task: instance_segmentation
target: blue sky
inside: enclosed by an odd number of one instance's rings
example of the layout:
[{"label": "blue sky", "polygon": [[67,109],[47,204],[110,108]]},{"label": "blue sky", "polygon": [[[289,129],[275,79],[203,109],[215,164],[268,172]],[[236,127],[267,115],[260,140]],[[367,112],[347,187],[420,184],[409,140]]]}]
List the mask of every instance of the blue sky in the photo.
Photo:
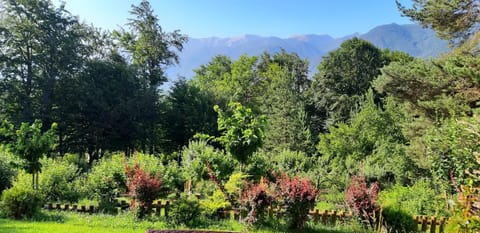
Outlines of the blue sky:
[{"label": "blue sky", "polygon": [[[220,37],[228,37],[246,34],[252,34],[264,36],[275,36],[285,38],[300,34],[328,34],[335,37],[345,36],[356,32],[364,33],[376,26],[389,23],[406,24],[412,23],[409,19],[401,17],[394,0],[149,0],[160,20],[160,24],[167,32],[177,29],[191,37],[199,38],[215,36]],[[139,0],[66,0],[66,9],[74,15],[78,15],[80,19],[105,29],[116,29],[125,24],[130,16],[128,12],[132,4],[138,4]],[[57,5],[60,0],[54,0]]]}]

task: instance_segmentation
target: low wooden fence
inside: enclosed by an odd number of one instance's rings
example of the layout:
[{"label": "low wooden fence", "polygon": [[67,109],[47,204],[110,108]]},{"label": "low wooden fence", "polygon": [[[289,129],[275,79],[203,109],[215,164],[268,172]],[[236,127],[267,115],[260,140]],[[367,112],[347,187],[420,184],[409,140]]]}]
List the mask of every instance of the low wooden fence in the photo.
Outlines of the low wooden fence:
[{"label": "low wooden fence", "polygon": [[446,218],[442,217],[441,218],[424,216],[415,216],[414,220],[417,225],[419,231],[423,232],[434,233],[443,233],[444,231],[447,220]]},{"label": "low wooden fence", "polygon": [[[81,205],[73,204],[47,203],[43,208],[48,210],[69,211],[83,213],[88,213],[92,214],[98,212],[99,208],[93,205]],[[168,201],[163,202],[159,201],[152,204],[152,210],[155,214],[159,216],[161,215],[167,217],[168,215],[168,207],[171,203]],[[118,210],[127,210],[130,206],[125,200],[121,200],[123,201],[117,202],[116,206]]]},{"label": "low wooden fence", "polygon": [[[339,222],[349,221],[353,216],[352,212],[336,211],[331,211],[325,210],[321,211],[317,209],[309,211],[309,218],[315,223],[320,223],[324,225],[330,224],[334,225]],[[443,233],[447,220],[445,217],[440,218],[424,216],[415,216],[414,220],[418,227],[418,231],[429,233]],[[43,207],[48,210],[71,211],[83,213],[93,213],[98,212],[98,207],[91,205],[63,204],[56,203],[56,204],[49,203]],[[162,202],[161,200],[152,204],[152,211],[158,216],[168,217],[168,211],[170,203],[169,201]],[[223,210],[220,214],[225,218],[239,219],[246,216],[241,216],[241,211],[237,209]],[[119,210],[127,210],[130,206],[124,199],[123,201],[118,202],[116,206]],[[270,216],[280,211],[270,210]]]}]

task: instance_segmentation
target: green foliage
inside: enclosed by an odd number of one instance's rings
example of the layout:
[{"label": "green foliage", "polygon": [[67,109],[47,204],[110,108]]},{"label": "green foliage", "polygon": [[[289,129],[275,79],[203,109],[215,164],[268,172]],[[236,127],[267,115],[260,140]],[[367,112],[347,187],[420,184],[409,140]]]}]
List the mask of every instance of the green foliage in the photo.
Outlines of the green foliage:
[{"label": "green foliage", "polygon": [[1,155],[1,151],[0,153],[0,195],[5,190],[11,187],[12,185],[13,178],[16,174],[15,170],[6,162],[7,160]]},{"label": "green foliage", "polygon": [[222,111],[218,106],[213,107],[219,116],[218,119],[218,128],[221,132],[221,136],[215,139],[217,141],[224,145],[227,151],[241,163],[245,163],[251,155],[261,147],[263,143],[265,121],[263,116],[257,117],[250,108],[245,107],[239,103],[232,102],[228,104],[228,108],[226,112]]},{"label": "green foliage", "polygon": [[42,195],[36,190],[32,190],[29,186],[21,185],[14,184],[14,186],[6,190],[2,193],[0,205],[0,209],[3,215],[10,218],[20,219],[25,218],[30,218],[39,213],[43,200]]},{"label": "green foliage", "polygon": [[201,212],[199,201],[195,196],[182,193],[179,197],[176,198],[174,202],[170,205],[169,214],[169,221],[175,225],[179,225],[183,224],[187,226],[191,226],[195,224],[195,222],[199,219]]},{"label": "green foliage", "polygon": [[22,165],[23,169],[28,173],[32,174],[32,189],[38,189],[38,173],[41,172],[42,165],[40,159],[52,151],[53,151],[56,145],[56,139],[55,131],[57,127],[56,123],[52,124],[50,129],[44,133],[42,130],[42,122],[39,120],[35,120],[34,124],[22,123],[19,129],[15,131],[14,141],[9,145],[9,149],[22,160],[23,164]]},{"label": "green foliage", "polygon": [[207,145],[206,141],[200,140],[198,141],[190,141],[187,147],[184,148],[182,152],[182,168],[186,179],[191,179],[193,183],[203,179],[203,180],[207,180],[209,176],[206,166],[206,161],[208,161],[216,175],[220,180],[225,181],[230,177],[236,165],[235,161],[230,154],[226,154],[221,151],[214,148],[213,146]]},{"label": "green foliage", "polygon": [[381,50],[380,50],[367,41],[357,38],[353,38],[342,43],[340,48],[331,52],[324,57],[318,68],[319,73],[314,76],[310,92],[316,111],[325,118],[321,124],[326,128],[334,123],[347,121],[350,117],[355,108],[362,100],[363,96],[371,87],[371,83],[380,73],[380,68],[384,66],[386,62],[383,59]]},{"label": "green foliage", "polygon": [[349,124],[340,123],[335,127],[329,127],[329,133],[321,134],[319,143],[317,149],[321,155],[319,158],[319,172],[322,178],[321,182],[328,187],[336,186],[340,190],[344,188],[349,179],[348,174],[352,174],[359,170],[359,165],[363,163],[365,167],[365,174],[369,179],[380,180],[383,182],[395,182],[408,183],[411,177],[411,173],[414,169],[410,160],[405,154],[404,146],[406,141],[402,133],[401,126],[402,119],[401,115],[397,114],[397,104],[390,99],[387,99],[384,109],[379,108],[374,102],[373,92],[369,92],[361,106],[361,108],[358,112],[353,114]]},{"label": "green foliage", "polygon": [[407,213],[402,210],[390,207],[384,207],[382,210],[382,217],[383,221],[382,223],[389,233],[395,233],[414,232],[418,230],[417,224],[414,220],[412,215]]},{"label": "green foliage", "polygon": [[314,164],[314,159],[305,155],[305,153],[296,151],[284,150],[277,154],[272,154],[271,158],[270,158],[273,163],[274,161],[274,169],[279,172],[283,172],[290,176],[298,175],[302,174],[306,174],[313,168]]},{"label": "green foliage", "polygon": [[[298,77],[295,75],[302,75],[289,71],[287,67],[283,67],[276,63],[268,64],[267,70],[261,74],[266,80],[270,81],[263,99],[263,109],[268,123],[265,134],[265,149],[270,150],[281,151],[286,149],[302,151],[312,155],[314,151],[314,145],[306,113],[303,93],[306,89],[309,82],[302,81],[303,77]],[[275,54],[274,57],[281,55]],[[284,56],[287,56],[283,50]]]},{"label": "green foliage", "polygon": [[380,205],[385,208],[387,207],[392,210],[399,211],[412,216],[417,215],[440,216],[445,214],[445,200],[432,188],[432,184],[426,180],[419,180],[412,186],[407,186],[405,187],[397,184],[389,189],[380,192],[379,199]]},{"label": "green foliage", "polygon": [[413,4],[412,8],[407,8],[401,4],[398,0],[396,0],[397,5],[403,16],[406,16],[426,27],[432,28],[440,38],[450,40],[451,43],[456,44],[460,44],[464,42],[479,30],[478,23],[480,20],[480,4],[475,0],[459,0],[455,1],[441,0],[413,0]]},{"label": "green foliage", "polygon": [[147,0],[143,0],[137,5],[133,5],[129,13],[134,17],[129,19],[128,25],[132,32],[115,32],[114,34],[120,39],[120,43],[133,58],[133,63],[139,67],[142,77],[148,81],[148,85],[153,88],[157,87],[167,80],[164,73],[164,68],[178,62],[178,56],[175,52],[183,50],[183,44],[188,40],[185,35],[180,34],[178,30],[169,33],[163,31],[162,27],[158,24],[159,19],[154,13],[150,4]]},{"label": "green foliage", "polygon": [[203,215],[207,217],[213,217],[218,215],[218,211],[226,209],[230,207],[231,207],[231,203],[227,200],[225,196],[220,190],[216,189],[212,194],[203,199],[200,199],[199,202],[202,214]]},{"label": "green foliage", "polygon": [[175,83],[166,99],[166,110],[164,124],[166,132],[165,137],[168,141],[166,146],[170,147],[172,151],[181,149],[183,146],[187,145],[190,139],[197,133],[203,133],[212,135],[216,135],[217,126],[216,119],[217,121],[216,114],[212,107],[215,103],[212,97],[203,92],[197,87],[188,82],[184,79],[178,79]]},{"label": "green foliage", "polygon": [[76,203],[80,197],[80,193],[75,183],[80,174],[79,168],[74,164],[70,163],[63,159],[44,159],[42,161],[43,167],[40,178],[39,182],[40,186],[40,191],[43,195],[46,201],[51,203],[60,202]]},{"label": "green foliage", "polygon": [[443,119],[453,116],[461,116],[465,114],[471,114],[472,109],[480,99],[478,94],[479,86],[479,78],[480,70],[477,65],[480,61],[480,57],[464,52],[458,52],[436,60],[427,61],[419,59],[407,62],[394,62],[382,69],[382,74],[378,79],[373,82],[376,90],[396,98],[404,102],[408,102],[414,110],[424,114],[427,117],[433,120]]},{"label": "green foliage", "polygon": [[104,158],[95,163],[90,172],[86,178],[84,186],[85,188],[86,196],[99,201],[99,207],[101,211],[109,212],[116,210],[115,207],[116,202],[115,198],[121,193],[125,193],[127,189],[126,186],[126,176],[123,165],[123,155],[117,154],[109,158],[107,157]]},{"label": "green foliage", "polygon": [[426,152],[432,163],[431,171],[435,179],[441,183],[449,183],[453,177],[458,185],[465,185],[469,184],[471,180],[477,186],[479,183],[478,179],[474,181],[469,176],[478,165],[476,162],[474,154],[480,152],[480,148],[477,141],[480,140],[479,130],[480,124],[479,118],[476,114],[474,117],[467,117],[456,119],[452,118],[444,121],[441,127],[431,129],[426,135]]}]

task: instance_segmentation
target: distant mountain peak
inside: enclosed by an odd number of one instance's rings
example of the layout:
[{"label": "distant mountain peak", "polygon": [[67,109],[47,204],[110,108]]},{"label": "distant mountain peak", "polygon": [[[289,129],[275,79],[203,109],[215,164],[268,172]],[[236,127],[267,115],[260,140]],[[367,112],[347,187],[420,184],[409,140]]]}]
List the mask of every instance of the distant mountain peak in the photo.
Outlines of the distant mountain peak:
[{"label": "distant mountain peak", "polygon": [[307,58],[310,62],[310,69],[312,74],[316,71],[315,67],[328,52],[338,48],[343,41],[350,39],[354,37],[358,37],[369,41],[379,48],[387,48],[391,50],[399,50],[408,53],[413,56],[420,57],[434,57],[444,52],[448,51],[448,43],[437,38],[433,31],[414,24],[400,25],[392,22],[391,24],[381,25],[372,29],[368,32],[364,34],[354,33],[343,37],[335,38],[329,35],[304,34],[294,35],[287,38],[269,37],[247,34],[226,38],[213,37],[200,39],[190,38],[189,42],[185,44],[182,53],[179,54],[180,61],[180,65],[169,69],[168,73],[170,77],[183,76],[189,78],[194,75],[193,69],[197,68],[201,65],[206,64],[216,55],[221,54],[236,59],[242,54],[255,55],[260,55],[265,51],[272,53],[284,49],[288,52],[294,52],[303,58]]}]

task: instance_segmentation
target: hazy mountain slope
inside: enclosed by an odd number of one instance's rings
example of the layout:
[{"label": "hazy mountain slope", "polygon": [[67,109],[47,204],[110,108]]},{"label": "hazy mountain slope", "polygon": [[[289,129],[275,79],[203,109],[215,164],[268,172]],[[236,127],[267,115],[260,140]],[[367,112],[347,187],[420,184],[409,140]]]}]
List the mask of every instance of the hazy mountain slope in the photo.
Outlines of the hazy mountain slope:
[{"label": "hazy mountain slope", "polygon": [[255,55],[259,55],[265,51],[272,53],[278,51],[282,48],[289,52],[296,52],[301,58],[307,58],[310,62],[310,69],[313,75],[316,71],[316,67],[321,60],[328,52],[337,48],[345,40],[356,36],[367,40],[379,47],[403,51],[417,57],[434,57],[448,50],[447,42],[437,38],[432,30],[424,29],[417,25],[405,25],[389,24],[376,27],[364,34],[355,34],[349,35],[339,38],[334,38],[328,35],[298,35],[284,39],[276,37],[263,37],[252,35],[243,35],[238,37],[226,38],[219,38],[215,37],[198,39],[199,38],[190,38],[189,42],[185,45],[184,50],[180,55],[180,64],[168,70],[170,77],[174,78],[179,75],[190,79],[194,74],[193,70],[203,64],[207,64],[214,55],[221,54],[226,55],[236,60],[241,54]]}]

